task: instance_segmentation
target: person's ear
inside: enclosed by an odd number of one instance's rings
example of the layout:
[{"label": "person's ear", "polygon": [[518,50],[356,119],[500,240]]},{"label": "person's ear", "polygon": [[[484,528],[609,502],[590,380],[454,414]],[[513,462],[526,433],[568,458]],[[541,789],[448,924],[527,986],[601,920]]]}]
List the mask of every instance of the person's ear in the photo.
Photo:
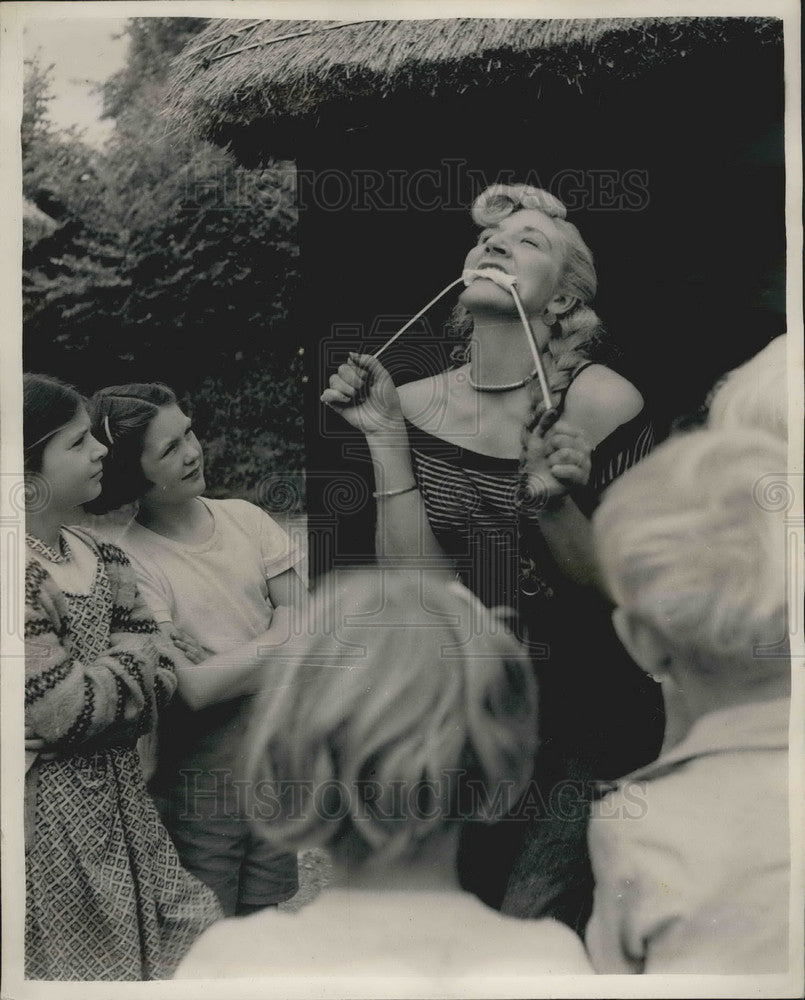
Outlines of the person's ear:
[{"label": "person's ear", "polygon": [[577,297],[563,293],[560,293],[553,296],[547,304],[546,311],[554,314],[559,319],[571,310],[579,301]]},{"label": "person's ear", "polygon": [[634,661],[655,680],[660,682],[669,676],[671,659],[656,633],[652,628],[631,617],[622,607],[616,607],[612,614],[613,625],[618,638]]}]

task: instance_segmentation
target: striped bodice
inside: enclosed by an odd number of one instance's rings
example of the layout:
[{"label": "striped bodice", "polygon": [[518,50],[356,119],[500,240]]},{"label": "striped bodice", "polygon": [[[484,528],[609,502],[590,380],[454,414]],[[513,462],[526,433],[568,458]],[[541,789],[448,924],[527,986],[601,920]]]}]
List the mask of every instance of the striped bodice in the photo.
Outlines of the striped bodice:
[{"label": "striped bodice", "polygon": [[[520,617],[531,617],[524,604],[550,600],[563,585],[563,579],[542,536],[536,514],[520,514],[516,500],[520,484],[519,461],[486,455],[442,440],[408,422],[407,426],[415,473],[431,528],[443,549],[454,559],[459,576],[488,606],[505,605],[514,608]],[[588,487],[573,494],[584,513],[591,513],[601,493],[610,483],[649,452],[654,442],[652,423],[644,408],[636,417],[617,428],[595,448],[592,454],[592,471]]]}]

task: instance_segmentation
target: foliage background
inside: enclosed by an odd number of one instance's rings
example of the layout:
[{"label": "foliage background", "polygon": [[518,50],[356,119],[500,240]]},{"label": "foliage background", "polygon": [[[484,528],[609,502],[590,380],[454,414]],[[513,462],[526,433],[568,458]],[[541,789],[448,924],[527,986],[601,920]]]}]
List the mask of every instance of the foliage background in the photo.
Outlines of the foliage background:
[{"label": "foliage background", "polygon": [[[62,377],[87,394],[106,384],[158,380],[172,385],[192,417],[205,451],[210,496],[239,496],[259,502],[277,496],[287,513],[299,513],[304,505],[302,475],[305,463],[303,403],[304,351],[289,319],[298,287],[298,245],[294,163],[277,160],[256,171],[240,169],[227,151],[173,134],[161,111],[169,62],[207,22],[200,18],[131,18],[127,28],[129,46],[126,66],[103,85],[104,114],[115,122],[112,137],[101,151],[89,147],[75,130],[57,130],[49,120],[50,72],[34,58],[27,62],[21,134],[24,196],[58,223],[54,233],[23,241],[24,368]],[[271,483],[278,477],[292,480],[294,489],[272,490]]]}]

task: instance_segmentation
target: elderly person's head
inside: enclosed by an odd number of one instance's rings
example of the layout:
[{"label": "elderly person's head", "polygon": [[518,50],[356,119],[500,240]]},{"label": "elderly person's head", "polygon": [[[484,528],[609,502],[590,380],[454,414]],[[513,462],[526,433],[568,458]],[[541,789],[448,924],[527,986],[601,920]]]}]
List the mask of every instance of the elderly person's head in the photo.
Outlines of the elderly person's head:
[{"label": "elderly person's head", "polygon": [[609,488],[594,518],[594,536],[603,578],[617,607],[614,621],[623,640],[641,667],[661,675],[669,664],[686,669],[700,682],[747,691],[789,671],[786,658],[772,655],[786,636],[785,531],[779,501],[785,489],[786,449],[782,442],[762,430],[700,430],[674,436]]},{"label": "elderly person's head", "polygon": [[247,785],[251,790],[251,811],[263,835],[279,849],[296,850],[313,846],[328,847],[337,863],[350,868],[369,862],[411,862],[466,819],[494,820],[516,801],[530,776],[537,740],[535,683],[528,657],[502,623],[459,584],[435,583],[427,574],[418,580],[390,571],[355,570],[332,575],[323,581],[310,605],[309,630],[285,649],[286,668],[273,672],[256,705],[247,739]]},{"label": "elderly person's head", "polygon": [[775,435],[783,441],[787,440],[788,419],[787,414],[787,339],[784,335],[776,338],[761,351],[744,364],[728,373],[715,388],[710,402],[707,423],[712,428],[762,428]]}]

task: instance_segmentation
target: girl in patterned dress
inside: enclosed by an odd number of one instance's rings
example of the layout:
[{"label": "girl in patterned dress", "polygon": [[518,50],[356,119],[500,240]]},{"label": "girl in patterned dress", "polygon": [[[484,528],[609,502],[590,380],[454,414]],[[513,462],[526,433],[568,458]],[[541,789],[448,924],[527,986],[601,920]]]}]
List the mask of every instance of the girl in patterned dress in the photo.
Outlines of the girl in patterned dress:
[{"label": "girl in patterned dress", "polygon": [[[428,566],[443,566],[446,578],[457,574],[487,605],[511,607],[519,636],[528,643],[540,684],[542,744],[536,764],[544,799],[532,805],[534,818],[523,843],[524,824],[510,823],[489,842],[463,855],[464,878],[486,901],[518,916],[555,915],[581,930],[591,903],[591,875],[585,845],[586,789],[591,778],[615,777],[653,758],[659,748],[662,726],[661,698],[637,667],[619,651],[604,598],[598,592],[589,516],[602,489],[652,448],[651,418],[636,387],[608,366],[604,330],[590,305],[597,283],[592,255],[558,198],[523,184],[491,187],[476,200],[471,215],[482,231],[463,264],[472,277],[458,299],[463,329],[471,336],[469,358],[454,368],[396,389],[376,357],[356,354],[333,375],[321,399],[366,434],[376,478],[378,552],[386,561],[419,555]],[[550,413],[543,399],[531,348],[510,291],[483,275],[498,272],[515,283],[540,353],[552,397]],[[470,832],[464,846],[479,840]]]},{"label": "girl in patterned dress", "polygon": [[96,497],[101,490],[102,461],[108,450],[92,436],[84,402],[75,390],[41,374],[24,376],[24,423],[27,553],[25,582],[26,862],[25,977],[50,980],[136,980],[168,978],[196,937],[221,914],[214,894],[184,870],[146,790],[136,749],[137,738],[152,729],[158,712],[168,701],[177,685],[170,650],[138,593],[132,568],[123,552],[83,529],[64,527],[80,506]]}]

